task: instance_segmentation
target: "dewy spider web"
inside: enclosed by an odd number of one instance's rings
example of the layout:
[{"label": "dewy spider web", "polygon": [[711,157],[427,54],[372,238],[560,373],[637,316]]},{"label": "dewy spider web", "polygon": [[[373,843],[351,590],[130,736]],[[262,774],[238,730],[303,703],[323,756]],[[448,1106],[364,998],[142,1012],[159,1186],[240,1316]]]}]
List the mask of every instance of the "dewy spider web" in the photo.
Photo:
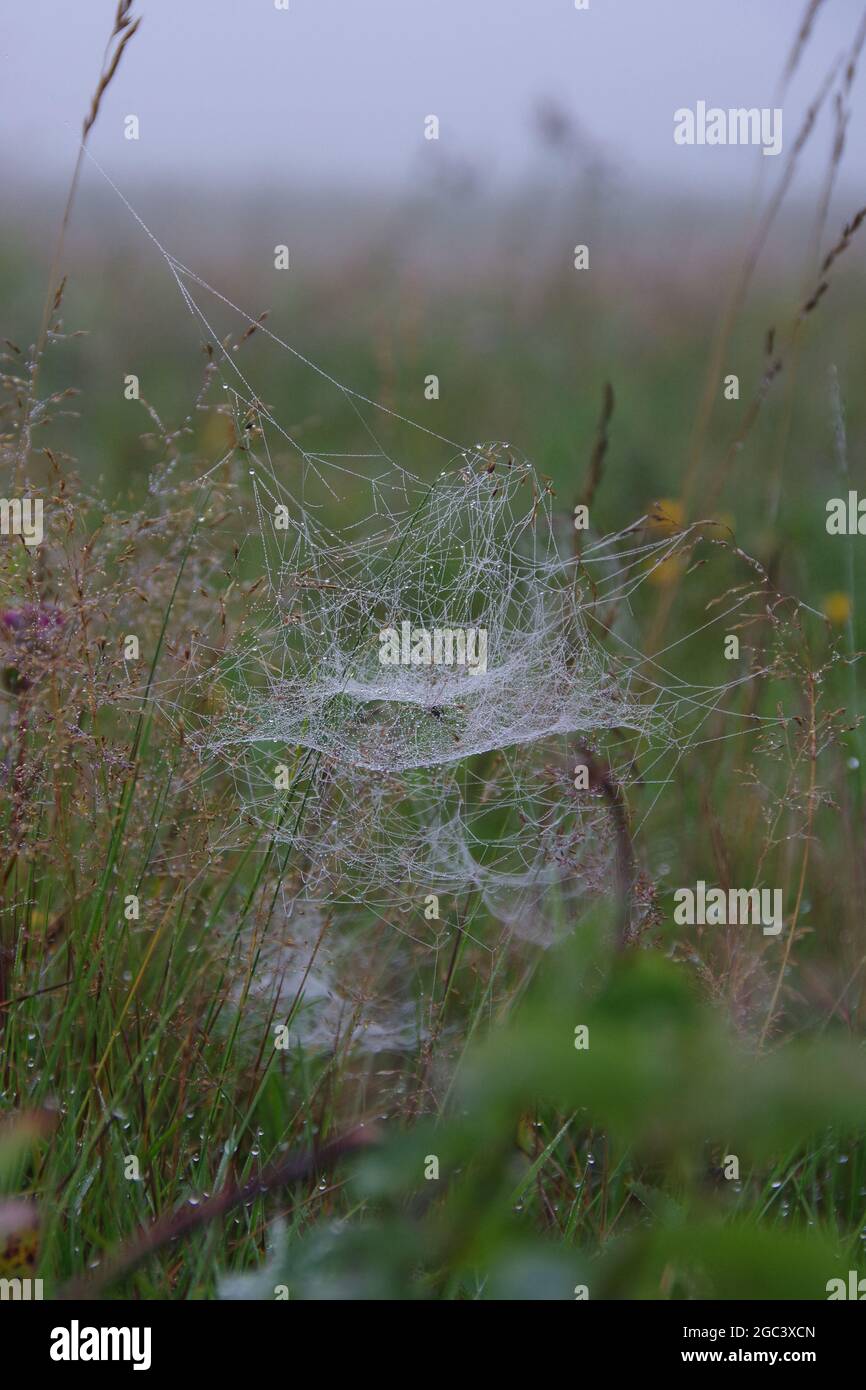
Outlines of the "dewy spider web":
[{"label": "dewy spider web", "polygon": [[[667,752],[679,758],[731,686],[692,687],[641,655],[627,633],[629,597],[654,569],[688,546],[691,536],[649,535],[641,523],[575,553],[569,520],[558,522],[548,483],[506,443],[463,447],[343,386],[171,256],[115,187],[132,215],[161,253],[205,340],[222,353],[219,365],[238,417],[266,578],[254,631],[207,673],[220,690],[220,717],[202,722],[192,737],[202,757],[236,778],[241,822],[254,821],[293,851],[301,894],[317,908],[329,902],[362,904],[379,916],[430,894],[475,892],[491,914],[512,931],[546,941],[571,920],[578,900],[612,882],[613,833],[607,808],[596,796],[575,790],[571,773],[581,748],[606,738],[610,750],[625,749],[617,774],[625,780],[633,747],[654,750],[642,768],[643,781]],[[341,407],[361,444],[340,454],[299,442],[261,401],[212,321],[218,312],[258,330],[333,393],[332,430]],[[419,663],[382,665],[380,633],[409,630],[484,630],[487,638],[486,669]],[[370,421],[379,416],[398,439],[386,449]],[[617,651],[614,659],[596,635],[601,614]]]}]

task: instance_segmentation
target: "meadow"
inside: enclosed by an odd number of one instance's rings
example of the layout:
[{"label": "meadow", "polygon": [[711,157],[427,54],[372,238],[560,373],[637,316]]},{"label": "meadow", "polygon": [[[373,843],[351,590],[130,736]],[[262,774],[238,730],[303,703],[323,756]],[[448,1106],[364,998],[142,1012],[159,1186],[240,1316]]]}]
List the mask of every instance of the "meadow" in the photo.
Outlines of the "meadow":
[{"label": "meadow", "polygon": [[[4,536],[0,557],[2,837],[0,1228],[4,1276],[38,1272],[51,1294],[162,1299],[827,1298],[828,1280],[866,1274],[862,649],[861,535],[829,535],[826,503],[862,486],[864,238],[857,205],[787,203],[767,222],[755,205],[637,202],[609,175],[573,166],[558,146],[546,182],[500,203],[457,182],[386,206],[309,197],[285,275],[273,269],[278,207],[228,204],[185,224],[157,193],[143,216],[182,262],[231,303],[180,277],[212,316],[213,335],[190,312],[166,263],[96,177],[81,194],[55,282],[43,207],[8,221],[1,244],[4,493],[44,499],[46,540],[32,549]],[[523,743],[492,734],[457,754],[379,766],[369,745],[444,747],[474,727],[463,701],[417,709],[395,732],[377,697],[360,715],[331,695],[300,719],[278,708],[286,666],[315,648],[316,624],[381,624],[358,587],[339,610],[330,593],[381,541],[383,593],[400,563],[436,609],[464,576],[448,535],[485,547],[482,575],[525,557],[524,515],[548,521],[584,626],[571,659],[608,680],[592,695],[596,724]],[[472,821],[475,876],[446,892],[398,854],[458,792]],[[674,921],[675,893],[700,883],[780,892],[783,928]],[[287,479],[309,507],[322,565],[275,562],[266,479]],[[504,539],[437,500],[440,472],[509,505]],[[287,737],[266,750],[289,770],[276,800],[238,744],[263,707]],[[374,499],[383,466],[411,469],[423,499],[416,511]],[[573,265],[576,220],[590,270]],[[308,732],[318,709],[325,754]]]}]

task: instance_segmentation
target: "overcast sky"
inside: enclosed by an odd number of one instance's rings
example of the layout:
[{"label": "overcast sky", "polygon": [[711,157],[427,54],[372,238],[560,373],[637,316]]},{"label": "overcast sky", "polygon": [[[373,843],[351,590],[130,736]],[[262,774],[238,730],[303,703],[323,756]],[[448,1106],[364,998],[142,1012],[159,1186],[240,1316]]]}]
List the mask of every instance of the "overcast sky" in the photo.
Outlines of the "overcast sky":
[{"label": "overcast sky", "polygon": [[[138,0],[143,24],[125,57],[92,137],[93,152],[121,187],[131,189],[150,181],[220,184],[237,193],[317,182],[347,187],[405,184],[423,175],[425,159],[472,164],[490,184],[517,180],[538,163],[539,149],[531,115],[540,100],[554,101],[576,119],[589,147],[612,164],[625,184],[737,192],[750,186],[761,160],[751,149],[680,147],[673,140],[673,111],[703,99],[711,105],[773,107],[780,74],[806,0],[590,0],[589,11],[576,11],[573,0],[290,0],[289,12],[277,11],[273,0]],[[0,7],[0,122],[0,170],[7,195],[26,181],[52,182],[68,173],[116,0],[5,0]],[[862,0],[823,0],[811,43],[784,103],[785,149],[789,149],[804,111],[831,64],[849,46],[862,14]],[[846,167],[853,189],[866,169],[862,74],[858,74]],[[815,185],[826,162],[830,131],[826,121],[803,165],[800,187]],[[423,119],[434,113],[440,120],[439,144],[423,140]],[[124,140],[123,119],[133,112],[140,120],[140,140]]]}]

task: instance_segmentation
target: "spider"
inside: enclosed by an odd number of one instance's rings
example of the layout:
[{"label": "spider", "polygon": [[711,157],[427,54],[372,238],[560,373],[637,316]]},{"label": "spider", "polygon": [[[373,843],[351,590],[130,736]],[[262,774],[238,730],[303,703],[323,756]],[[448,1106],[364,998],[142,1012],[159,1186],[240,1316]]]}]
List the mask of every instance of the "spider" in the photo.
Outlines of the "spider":
[{"label": "spider", "polygon": [[444,717],[447,708],[465,710],[465,705],[461,702],[455,702],[449,706],[435,705],[427,707],[425,711],[428,715],[440,720]]},{"label": "spider", "polygon": [[[425,709],[425,713],[438,720],[442,720],[446,712],[446,708],[461,710],[465,710],[465,705],[461,702],[455,702],[447,707],[439,705],[430,706]],[[451,736],[454,742],[459,744],[461,741],[460,737],[451,730]]]}]

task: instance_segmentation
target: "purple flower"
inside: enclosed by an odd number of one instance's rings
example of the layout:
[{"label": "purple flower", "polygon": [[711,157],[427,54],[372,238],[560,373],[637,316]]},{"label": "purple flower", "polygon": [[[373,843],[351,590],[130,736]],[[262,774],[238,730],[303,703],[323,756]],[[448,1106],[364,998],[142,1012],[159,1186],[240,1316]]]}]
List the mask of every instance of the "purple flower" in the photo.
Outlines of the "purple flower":
[{"label": "purple flower", "polygon": [[[24,603],[19,608],[9,608],[0,613],[0,634],[11,648],[12,661],[4,665],[2,677],[4,687],[12,694],[19,694],[29,689],[33,683],[31,679],[33,660],[48,656],[65,623],[65,617],[60,610],[47,603]],[[22,665],[31,667],[30,674],[22,670]]]}]

